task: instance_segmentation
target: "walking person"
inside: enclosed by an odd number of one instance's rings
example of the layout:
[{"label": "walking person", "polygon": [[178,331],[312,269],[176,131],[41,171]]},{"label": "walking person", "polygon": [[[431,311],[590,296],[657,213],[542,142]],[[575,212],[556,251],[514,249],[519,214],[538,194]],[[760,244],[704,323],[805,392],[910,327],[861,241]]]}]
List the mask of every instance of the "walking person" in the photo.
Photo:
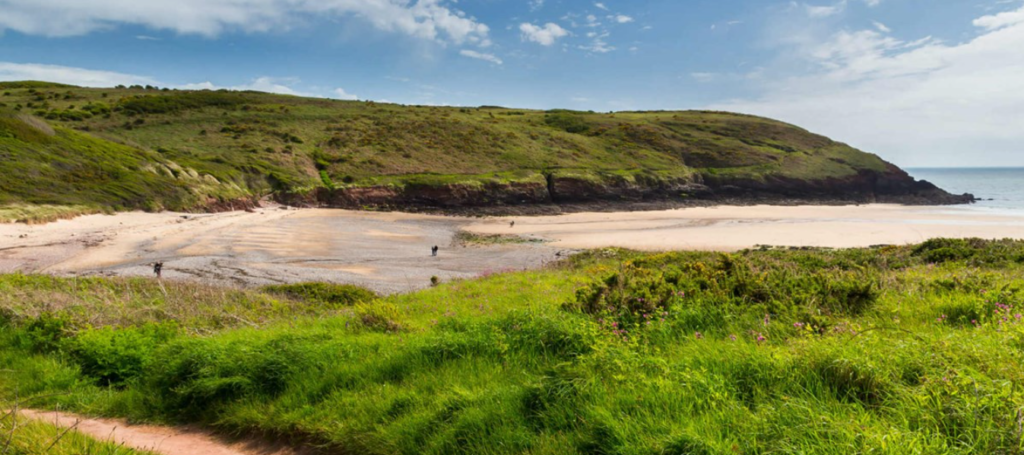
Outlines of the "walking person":
[{"label": "walking person", "polygon": [[433,246],[431,250],[432,252],[432,256],[436,257],[439,250],[439,247],[435,245],[436,246]]},{"label": "walking person", "polygon": [[157,262],[153,264],[153,270],[157,278],[160,279],[162,278],[162,274],[163,262]]}]

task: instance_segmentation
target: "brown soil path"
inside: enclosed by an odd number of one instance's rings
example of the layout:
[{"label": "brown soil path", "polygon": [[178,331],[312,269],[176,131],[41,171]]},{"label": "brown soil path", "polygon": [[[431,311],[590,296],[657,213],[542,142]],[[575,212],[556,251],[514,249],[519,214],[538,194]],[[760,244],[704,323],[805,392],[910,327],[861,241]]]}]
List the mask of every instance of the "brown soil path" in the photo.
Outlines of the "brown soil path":
[{"label": "brown soil path", "polygon": [[302,455],[300,452],[278,445],[252,441],[228,441],[203,430],[186,427],[182,428],[142,425],[131,425],[122,420],[83,417],[67,413],[48,411],[24,410],[19,412],[25,417],[42,422],[53,424],[63,428],[74,427],[76,431],[100,441],[109,441],[138,450],[144,450],[166,455]]}]

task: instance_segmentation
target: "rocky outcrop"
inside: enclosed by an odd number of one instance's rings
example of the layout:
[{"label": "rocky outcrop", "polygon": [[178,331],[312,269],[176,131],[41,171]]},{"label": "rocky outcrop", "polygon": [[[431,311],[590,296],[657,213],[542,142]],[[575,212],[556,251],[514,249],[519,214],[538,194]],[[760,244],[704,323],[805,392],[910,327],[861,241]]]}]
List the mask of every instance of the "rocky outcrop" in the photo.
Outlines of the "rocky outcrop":
[{"label": "rocky outcrop", "polygon": [[[321,188],[311,193],[279,195],[278,201],[292,205],[361,209],[416,210],[432,209],[464,213],[503,213],[502,207],[547,207],[537,213],[551,213],[550,207],[594,207],[631,209],[627,206],[659,208],[670,206],[729,204],[816,204],[895,203],[911,205],[945,205],[971,203],[976,199],[971,195],[952,195],[925,181],[917,181],[900,169],[892,165],[883,172],[865,170],[848,177],[805,180],[769,175],[756,178],[718,175],[714,173],[669,175],[648,174],[636,172],[602,173],[579,171],[555,171],[544,175],[536,174],[524,179],[503,181],[487,179],[440,183],[394,183],[331,189]],[[507,213],[531,213],[530,210],[512,210]]]},{"label": "rocky outcrop", "polygon": [[797,179],[768,175],[760,179],[711,175],[705,175],[704,180],[712,192],[712,198],[745,198],[753,200],[769,200],[782,198],[791,200],[820,201],[839,203],[893,203],[909,205],[948,205],[973,203],[976,199],[972,194],[953,195],[926,181],[917,181],[904,171],[890,164],[884,172],[863,170],[854,175],[841,178],[809,179]]}]

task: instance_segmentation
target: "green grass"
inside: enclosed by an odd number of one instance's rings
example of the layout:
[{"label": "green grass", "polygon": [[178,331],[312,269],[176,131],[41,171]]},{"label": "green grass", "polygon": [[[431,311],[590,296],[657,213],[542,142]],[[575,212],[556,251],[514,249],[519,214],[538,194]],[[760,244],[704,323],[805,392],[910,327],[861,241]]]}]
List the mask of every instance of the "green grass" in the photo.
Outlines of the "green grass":
[{"label": "green grass", "polygon": [[[0,337],[0,393],[11,399],[16,386],[23,396],[58,395],[40,399],[39,404],[146,421],[201,423],[227,432],[275,435],[348,453],[660,453],[957,454],[1020,453],[1024,448],[1020,426],[1024,372],[1024,242],[938,239],[915,247],[822,251],[748,251],[736,254],[688,253],[641,254],[618,250],[595,250],[545,270],[494,275],[337,309],[312,300],[294,314],[274,304],[230,306],[234,301],[275,301],[260,291],[190,291],[186,285],[168,286],[166,299],[157,284],[143,280],[76,280],[13,275],[0,280],[4,322]],[[261,324],[208,323],[205,316],[237,311],[246,321],[268,312]],[[187,309],[172,303],[187,295]]]},{"label": "green grass", "polygon": [[20,222],[27,223],[46,223],[64,219],[74,218],[78,216],[100,213],[104,210],[99,207],[84,205],[77,205],[73,206],[40,204],[39,205],[23,204],[12,204],[14,205],[0,206],[0,223]]},{"label": "green grass", "polygon": [[545,175],[562,175],[604,185],[622,181],[696,181],[703,175],[759,180],[778,178],[814,181],[850,177],[862,172],[887,173],[889,165],[879,158],[785,123],[752,116],[705,111],[590,113],[584,112],[411,106],[305,98],[261,93],[78,88],[37,83],[6,83],[0,99],[0,175],[13,176],[0,182],[0,206],[20,203],[89,206],[111,210],[201,207],[207,201],[275,193],[308,193],[318,188],[379,185],[423,186],[543,183]]},{"label": "green grass", "polygon": [[517,235],[504,235],[500,234],[488,235],[461,231],[454,237],[454,243],[458,245],[469,246],[492,245],[522,244],[535,243],[542,243],[545,241],[540,239],[525,237]]},{"label": "green grass", "polygon": [[7,415],[0,422],[0,433],[5,437],[0,441],[0,445],[5,453],[13,455],[35,455],[40,454],[63,455],[144,455],[153,453],[146,451],[137,451],[109,442],[100,442],[75,431],[67,431],[63,428],[50,424],[19,417],[15,420],[15,416]]}]

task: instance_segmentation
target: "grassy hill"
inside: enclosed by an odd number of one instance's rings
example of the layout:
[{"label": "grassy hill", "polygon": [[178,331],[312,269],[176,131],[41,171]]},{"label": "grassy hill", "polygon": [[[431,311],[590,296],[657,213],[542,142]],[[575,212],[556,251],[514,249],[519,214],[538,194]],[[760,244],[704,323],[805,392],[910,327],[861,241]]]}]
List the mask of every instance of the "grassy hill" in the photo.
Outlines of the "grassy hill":
[{"label": "grassy hill", "polygon": [[[343,205],[429,204],[446,206],[461,190],[486,203],[553,202],[598,199],[641,199],[654,196],[678,198],[729,189],[812,197],[835,195],[866,198],[919,194],[933,198],[945,194],[918,184],[882,159],[788,124],[757,117],[716,112],[624,112],[609,114],[568,111],[536,111],[491,107],[469,108],[412,106],[307,98],[251,92],[161,90],[144,87],[95,89],[37,82],[0,83],[0,205],[45,204],[112,210],[127,208],[198,208],[241,198],[256,198],[270,194]],[[443,190],[433,199],[417,199],[413,193],[424,188]],[[367,187],[384,193],[367,196]],[[515,193],[526,188],[527,198]]]},{"label": "grassy hill", "polygon": [[477,280],[446,283],[426,291],[382,298],[354,288],[313,285],[241,290],[141,279],[62,278],[16,275],[0,276],[0,400],[19,397],[29,405],[156,422],[204,424],[232,434],[254,434],[314,445],[327,453],[392,454],[907,454],[1016,454],[1024,448],[1021,420],[1024,377],[1024,243],[1012,241],[935,240],[916,246],[830,251],[747,251],[736,254],[686,253],[640,254],[616,250],[592,251],[545,270],[494,275]]}]

